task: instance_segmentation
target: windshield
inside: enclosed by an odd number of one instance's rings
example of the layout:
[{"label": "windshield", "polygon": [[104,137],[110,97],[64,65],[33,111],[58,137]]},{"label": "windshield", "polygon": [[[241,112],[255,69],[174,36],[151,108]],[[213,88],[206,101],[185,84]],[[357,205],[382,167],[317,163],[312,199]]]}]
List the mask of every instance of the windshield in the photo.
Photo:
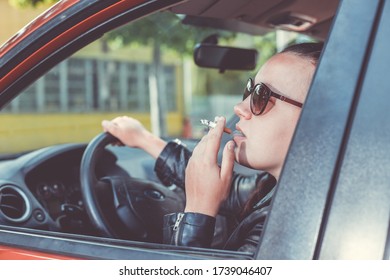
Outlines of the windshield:
[{"label": "windshield", "polygon": [[233,46],[258,49],[260,54],[258,66],[276,51],[275,32],[256,37],[248,35],[184,25],[178,16],[165,12],[161,12],[120,28],[107,34],[60,63],[27,88],[1,111],[0,118],[2,140],[0,146],[0,155],[13,154],[62,143],[87,142],[102,131],[100,121],[122,115],[131,116],[141,121],[146,128],[163,137],[200,138],[203,132],[199,119],[213,119],[218,115],[229,117],[233,115],[233,106],[241,100],[243,88],[247,79],[254,76],[256,69],[252,72],[228,71],[221,73],[216,69],[199,68],[193,63],[192,53],[194,46],[212,34],[219,34],[219,44]]}]

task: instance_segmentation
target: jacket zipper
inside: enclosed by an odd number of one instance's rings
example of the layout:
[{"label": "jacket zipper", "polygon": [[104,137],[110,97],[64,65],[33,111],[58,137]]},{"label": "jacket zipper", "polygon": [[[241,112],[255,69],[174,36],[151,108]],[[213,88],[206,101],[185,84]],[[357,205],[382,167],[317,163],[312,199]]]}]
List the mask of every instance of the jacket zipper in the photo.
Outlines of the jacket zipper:
[{"label": "jacket zipper", "polygon": [[173,229],[174,233],[173,237],[174,239],[174,243],[175,245],[179,245],[179,243],[180,233],[178,231],[180,224],[184,216],[184,213],[178,213],[178,215],[175,223]]},{"label": "jacket zipper", "polygon": [[184,216],[184,213],[178,213],[178,215],[175,223],[173,229],[173,231],[177,231]]}]

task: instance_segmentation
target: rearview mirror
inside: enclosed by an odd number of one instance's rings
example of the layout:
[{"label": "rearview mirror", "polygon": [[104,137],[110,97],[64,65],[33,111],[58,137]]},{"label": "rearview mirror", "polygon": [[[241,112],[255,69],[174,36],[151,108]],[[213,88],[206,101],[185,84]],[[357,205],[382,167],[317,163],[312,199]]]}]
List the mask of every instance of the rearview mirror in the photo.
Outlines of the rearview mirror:
[{"label": "rearview mirror", "polygon": [[220,46],[213,44],[199,44],[195,46],[194,53],[194,60],[196,64],[201,67],[210,68],[215,68],[220,70],[220,72],[224,72],[226,70],[255,70],[258,54],[257,50],[253,49],[247,49],[230,47]]}]

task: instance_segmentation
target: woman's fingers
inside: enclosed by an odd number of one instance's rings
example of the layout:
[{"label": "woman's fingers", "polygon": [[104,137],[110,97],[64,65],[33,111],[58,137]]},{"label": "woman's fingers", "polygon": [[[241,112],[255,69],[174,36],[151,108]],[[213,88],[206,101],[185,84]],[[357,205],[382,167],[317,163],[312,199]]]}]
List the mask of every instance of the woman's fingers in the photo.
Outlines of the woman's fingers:
[{"label": "woman's fingers", "polygon": [[222,133],[223,135],[223,130],[225,126],[225,117],[216,117],[216,121],[217,123],[215,128],[211,128],[207,134],[202,138],[193,151],[193,157],[201,157],[206,160],[207,160],[211,163],[216,163],[218,158],[218,154],[221,143]]},{"label": "woman's fingers", "polygon": [[234,141],[230,141],[225,145],[222,158],[220,175],[221,179],[225,181],[230,183],[232,176],[234,164],[234,157],[235,159],[234,152],[234,148],[235,146]]},{"label": "woman's fingers", "polygon": [[217,123],[215,128],[211,129],[208,133],[205,138],[204,153],[209,156],[209,157],[212,162],[216,162],[218,158],[218,152],[221,144],[221,140],[225,123],[225,118],[221,117],[215,119]]},{"label": "woman's fingers", "polygon": [[103,130],[106,132],[108,132],[114,135],[115,135],[118,129],[118,126],[113,121],[103,120],[101,124],[102,124]]}]

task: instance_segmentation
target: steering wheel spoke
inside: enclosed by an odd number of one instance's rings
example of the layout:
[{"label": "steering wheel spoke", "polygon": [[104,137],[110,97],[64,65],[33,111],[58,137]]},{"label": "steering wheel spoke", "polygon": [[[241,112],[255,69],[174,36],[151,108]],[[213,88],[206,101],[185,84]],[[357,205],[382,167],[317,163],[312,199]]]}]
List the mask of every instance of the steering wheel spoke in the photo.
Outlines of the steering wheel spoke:
[{"label": "steering wheel spoke", "polygon": [[103,196],[108,194],[112,191],[112,187],[110,183],[103,178],[95,181],[97,182],[94,184],[94,188],[97,195],[99,196]]}]

